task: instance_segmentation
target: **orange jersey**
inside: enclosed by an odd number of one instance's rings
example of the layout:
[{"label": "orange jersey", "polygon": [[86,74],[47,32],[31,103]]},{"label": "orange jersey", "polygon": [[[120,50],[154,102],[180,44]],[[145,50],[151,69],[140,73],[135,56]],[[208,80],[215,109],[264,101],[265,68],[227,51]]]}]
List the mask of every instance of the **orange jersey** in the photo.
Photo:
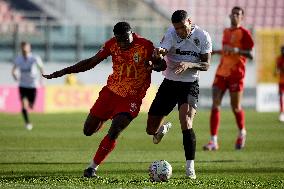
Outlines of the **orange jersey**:
[{"label": "orange jersey", "polygon": [[[246,57],[238,54],[233,54],[223,53],[221,59],[221,61],[218,67],[216,74],[224,77],[243,78],[245,74],[245,71]],[[249,31],[242,27],[231,29],[233,28],[226,28],[223,33],[223,39],[222,43],[223,47],[228,46],[234,48],[238,48],[242,50],[250,50],[253,48],[254,44],[253,40]]]},{"label": "orange jersey", "polygon": [[279,83],[284,84],[284,56],[281,56],[277,58],[277,68],[280,72]]},{"label": "orange jersey", "polygon": [[144,65],[144,62],[151,59],[154,47],[152,42],[141,37],[136,34],[133,34],[133,42],[128,50],[121,50],[118,45],[115,38],[113,38],[106,42],[103,48],[98,52],[103,59],[109,56],[112,56],[113,68],[113,72],[108,78],[107,87],[116,94],[123,97],[128,97],[138,99],[143,99],[146,94],[146,92],[150,85],[151,79],[151,71],[148,71]]}]

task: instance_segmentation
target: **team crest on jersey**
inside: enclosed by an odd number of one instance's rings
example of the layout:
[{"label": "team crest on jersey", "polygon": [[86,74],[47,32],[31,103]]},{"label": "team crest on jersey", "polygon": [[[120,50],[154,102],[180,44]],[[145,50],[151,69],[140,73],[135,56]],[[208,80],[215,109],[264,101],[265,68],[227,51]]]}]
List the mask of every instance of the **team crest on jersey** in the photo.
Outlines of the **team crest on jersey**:
[{"label": "team crest on jersey", "polygon": [[195,37],[194,42],[196,46],[200,46],[200,42],[198,38],[196,38]]},{"label": "team crest on jersey", "polygon": [[136,52],[133,57],[134,62],[137,63],[140,61],[140,57],[139,53]]}]

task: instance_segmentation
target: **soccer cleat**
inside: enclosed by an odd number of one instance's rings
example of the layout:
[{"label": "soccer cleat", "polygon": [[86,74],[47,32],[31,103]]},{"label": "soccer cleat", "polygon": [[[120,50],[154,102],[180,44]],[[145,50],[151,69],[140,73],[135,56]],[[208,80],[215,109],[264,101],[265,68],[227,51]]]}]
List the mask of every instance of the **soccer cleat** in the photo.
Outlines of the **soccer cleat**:
[{"label": "soccer cleat", "polygon": [[219,148],[218,144],[213,142],[214,141],[210,141],[209,143],[203,146],[203,150],[206,151],[214,151],[219,149]]},{"label": "soccer cleat", "polygon": [[31,123],[29,123],[25,125],[25,128],[28,130],[32,130],[33,127]]},{"label": "soccer cleat", "polygon": [[97,177],[98,177],[96,174],[96,170],[93,168],[92,167],[88,167],[88,168],[84,170],[83,176],[88,178]]},{"label": "soccer cleat", "polygon": [[158,144],[166,133],[168,132],[172,125],[170,122],[166,122],[168,123],[163,124],[159,129],[157,134],[153,135],[153,142],[154,144]]},{"label": "soccer cleat", "polygon": [[186,171],[186,176],[191,179],[196,179],[196,176],[195,171],[196,170],[192,169],[187,168]]},{"label": "soccer cleat", "polygon": [[236,141],[235,145],[235,149],[238,150],[243,149],[245,146],[246,134],[241,134],[243,135],[239,135]]}]

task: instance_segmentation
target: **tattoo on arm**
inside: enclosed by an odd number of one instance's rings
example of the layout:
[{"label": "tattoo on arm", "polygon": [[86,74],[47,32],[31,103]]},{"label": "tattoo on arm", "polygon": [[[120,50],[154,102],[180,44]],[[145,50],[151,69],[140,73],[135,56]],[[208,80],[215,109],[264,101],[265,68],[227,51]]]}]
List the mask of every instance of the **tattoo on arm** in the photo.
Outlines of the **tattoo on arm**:
[{"label": "tattoo on arm", "polygon": [[207,71],[209,69],[211,58],[211,53],[208,53],[204,54],[200,54],[200,62],[196,63],[194,63],[192,68],[194,68],[201,71]]}]

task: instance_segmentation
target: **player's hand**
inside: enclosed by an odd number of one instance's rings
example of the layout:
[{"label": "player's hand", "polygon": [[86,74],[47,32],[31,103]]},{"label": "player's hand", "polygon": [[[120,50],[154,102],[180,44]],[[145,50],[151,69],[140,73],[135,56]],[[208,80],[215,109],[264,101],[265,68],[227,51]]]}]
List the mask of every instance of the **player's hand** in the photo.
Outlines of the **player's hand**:
[{"label": "player's hand", "polygon": [[167,54],[167,50],[163,48],[155,48],[153,53],[153,57],[156,59],[160,59],[158,58],[163,59],[163,57]]},{"label": "player's hand", "polygon": [[187,70],[188,69],[193,68],[193,67],[192,63],[188,62],[180,62],[178,66],[176,67],[175,74],[180,74]]},{"label": "player's hand", "polygon": [[158,58],[158,59],[153,58],[153,60],[145,61],[145,63],[146,69],[150,71],[151,70],[158,71],[156,72],[164,71],[167,67],[166,61],[162,58]]},{"label": "player's hand", "polygon": [[43,77],[47,79],[57,78],[62,76],[65,75],[65,72],[62,70],[58,71],[57,71],[51,74],[45,74],[47,75],[43,74],[42,75]]}]

